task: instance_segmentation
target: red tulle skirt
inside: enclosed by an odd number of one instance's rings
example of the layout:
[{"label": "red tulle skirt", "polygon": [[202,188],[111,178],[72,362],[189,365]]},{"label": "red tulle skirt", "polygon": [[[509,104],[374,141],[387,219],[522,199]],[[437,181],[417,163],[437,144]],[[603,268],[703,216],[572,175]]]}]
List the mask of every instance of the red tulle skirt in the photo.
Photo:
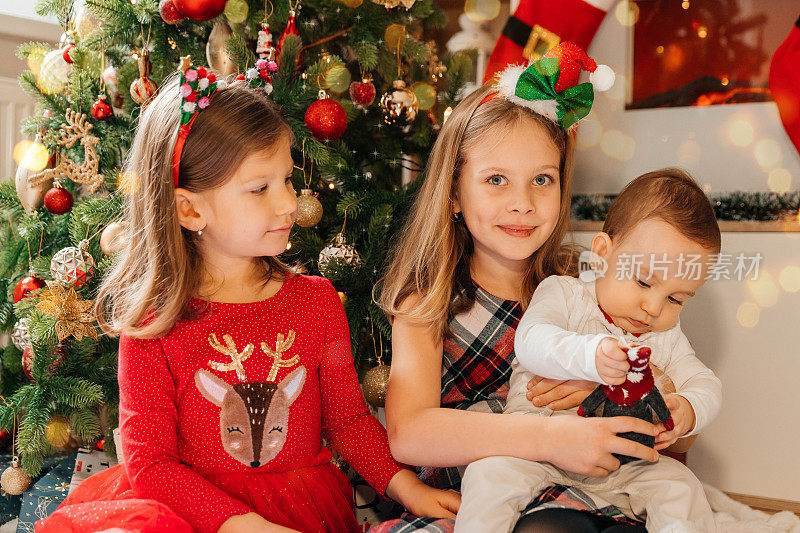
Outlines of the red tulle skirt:
[{"label": "red tulle skirt", "polygon": [[[281,473],[255,472],[244,474],[230,473],[206,478],[231,496],[243,502],[268,521],[304,532],[336,533],[360,531],[356,523],[351,485],[345,475],[331,463],[318,466],[303,468]],[[35,523],[36,533],[81,533],[89,531],[101,531],[115,527],[122,528],[126,533],[193,532],[192,526],[169,507],[152,499],[138,498],[129,482],[123,465],[118,465],[90,477],[80,484],[49,517]]]}]

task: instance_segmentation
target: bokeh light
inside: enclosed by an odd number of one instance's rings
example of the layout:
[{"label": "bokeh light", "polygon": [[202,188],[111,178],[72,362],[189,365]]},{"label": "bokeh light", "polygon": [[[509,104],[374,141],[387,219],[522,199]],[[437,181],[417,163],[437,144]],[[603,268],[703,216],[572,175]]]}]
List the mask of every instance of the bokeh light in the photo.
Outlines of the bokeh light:
[{"label": "bokeh light", "polygon": [[623,0],[617,4],[614,13],[616,18],[621,25],[628,27],[633,26],[638,21],[639,15],[639,8],[633,1]]},{"label": "bokeh light", "polygon": [[749,291],[759,306],[764,307],[772,307],[777,303],[780,293],[772,275],[768,272],[762,270],[756,280],[747,280],[746,283]]},{"label": "bokeh light", "polygon": [[15,161],[20,165],[34,172],[38,172],[46,168],[50,157],[47,149],[43,144],[27,140],[23,140],[16,144],[13,150],[13,156]]},{"label": "bokeh light", "polygon": [[395,23],[388,26],[384,34],[384,39],[387,49],[393,52],[397,51],[399,43],[401,43],[401,39],[405,39],[406,35],[406,26]]},{"label": "bokeh light", "polygon": [[738,119],[733,121],[728,125],[727,130],[728,137],[734,145],[741,147],[749,146],[753,142],[754,136],[754,129],[752,125],[748,120],[742,119]]},{"label": "bokeh light", "polygon": [[581,121],[578,127],[577,144],[578,148],[588,148],[596,145],[600,143],[603,133],[603,128],[599,121],[591,118],[588,118]]},{"label": "bokeh light", "polygon": [[789,265],[782,269],[779,275],[779,283],[784,291],[791,293],[800,291],[800,266],[794,265]]},{"label": "bokeh light", "polygon": [[701,148],[695,141],[687,140],[681,143],[678,148],[678,159],[681,165],[694,166],[700,164]]},{"label": "bokeh light", "polygon": [[755,158],[759,165],[765,168],[769,168],[777,166],[782,163],[782,153],[780,145],[774,139],[763,139],[756,143],[754,151]]},{"label": "bokeh light", "polygon": [[635,142],[633,138],[618,130],[612,129],[603,133],[600,143],[600,146],[603,152],[610,157],[623,161],[631,160],[635,153]]},{"label": "bokeh light", "polygon": [[736,317],[739,323],[744,327],[752,328],[757,325],[760,315],[760,309],[755,303],[749,302],[745,302],[739,306]]},{"label": "bokeh light", "polygon": [[772,170],[769,174],[767,182],[770,190],[776,193],[781,194],[788,192],[790,190],[792,181],[790,172],[784,168],[777,168]]},{"label": "bokeh light", "polygon": [[499,15],[501,5],[499,0],[466,0],[464,11],[468,18],[477,22],[493,20]]},{"label": "bokeh light", "polygon": [[411,86],[411,90],[415,95],[417,97],[419,109],[427,111],[429,110],[435,105],[437,96],[436,89],[431,84],[424,82],[416,82]]}]

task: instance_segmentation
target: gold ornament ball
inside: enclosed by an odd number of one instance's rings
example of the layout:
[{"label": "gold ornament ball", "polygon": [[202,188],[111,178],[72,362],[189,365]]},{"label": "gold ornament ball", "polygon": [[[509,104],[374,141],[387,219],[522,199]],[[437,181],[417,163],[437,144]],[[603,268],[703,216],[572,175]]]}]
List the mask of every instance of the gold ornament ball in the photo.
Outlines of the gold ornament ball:
[{"label": "gold ornament ball", "polygon": [[302,189],[298,198],[297,217],[296,223],[303,227],[311,227],[315,225],[321,220],[323,213],[323,207],[319,200],[315,197],[310,189]]},{"label": "gold ornament ball", "polygon": [[106,256],[110,256],[123,248],[127,237],[126,232],[126,224],[123,222],[115,222],[108,225],[101,233],[100,244],[101,249]]},{"label": "gold ornament ball", "polygon": [[9,467],[5,469],[0,477],[0,488],[9,495],[17,495],[21,494],[27,490],[31,483],[31,479],[27,474],[22,467],[20,467],[18,462],[15,458]]},{"label": "gold ornament ball", "polygon": [[55,415],[51,417],[46,430],[46,438],[51,445],[55,447],[64,447],[69,442],[70,436],[70,426],[67,417],[63,415]]},{"label": "gold ornament ball", "polygon": [[386,394],[388,386],[390,371],[390,365],[379,365],[369,370],[364,377],[363,386],[364,396],[370,404],[376,407],[385,407]]}]

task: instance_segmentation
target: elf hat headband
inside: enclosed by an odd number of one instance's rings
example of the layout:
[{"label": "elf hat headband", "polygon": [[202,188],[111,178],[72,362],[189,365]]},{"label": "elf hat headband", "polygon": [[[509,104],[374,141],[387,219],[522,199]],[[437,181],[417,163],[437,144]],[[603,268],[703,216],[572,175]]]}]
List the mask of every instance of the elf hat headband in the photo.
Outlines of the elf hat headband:
[{"label": "elf hat headband", "polygon": [[[181,95],[180,109],[181,115],[180,128],[173,154],[172,165],[173,181],[176,189],[179,185],[179,171],[182,152],[193,124],[199,113],[208,107],[214,94],[228,86],[226,80],[217,78],[215,74],[202,66],[192,67],[189,56],[183,56],[179,69],[181,73],[179,88]],[[255,68],[248,69],[247,76],[239,74],[234,83],[241,83],[246,81],[249,87],[260,90],[266,94],[272,93],[272,75],[278,68],[277,64],[273,61],[258,60]]]},{"label": "elf hat headband", "polygon": [[[518,65],[510,66],[499,75],[495,83],[497,91],[486,96],[478,105],[500,96],[516,104],[527,108],[556,122],[563,130],[567,131],[590,112],[593,101],[594,89],[601,91],[607,90],[613,85],[615,78],[613,70],[605,65],[598,65],[577,45],[563,41],[528,66]],[[577,84],[581,70],[590,71],[590,83]]]}]

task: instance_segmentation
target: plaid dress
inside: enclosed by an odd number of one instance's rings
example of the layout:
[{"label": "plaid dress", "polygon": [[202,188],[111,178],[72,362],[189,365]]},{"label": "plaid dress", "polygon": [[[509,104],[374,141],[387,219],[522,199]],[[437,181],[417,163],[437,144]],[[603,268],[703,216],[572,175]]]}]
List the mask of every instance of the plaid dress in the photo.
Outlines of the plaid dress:
[{"label": "plaid dress", "polygon": [[[451,334],[445,339],[442,368],[442,407],[487,412],[502,413],[509,390],[509,380],[512,372],[511,365],[514,358],[514,336],[523,311],[519,302],[501,299],[477,286],[475,304],[471,309],[455,316],[450,323]],[[571,487],[555,485],[541,494],[525,508],[521,516],[549,507],[577,509],[616,519],[624,523],[631,523],[620,510],[582,491]],[[405,514],[400,518],[383,522],[370,529],[370,533],[408,533],[414,531],[434,533],[453,533],[454,520],[422,517]],[[445,490],[459,490],[464,467],[417,467],[418,476],[428,485]]]}]

